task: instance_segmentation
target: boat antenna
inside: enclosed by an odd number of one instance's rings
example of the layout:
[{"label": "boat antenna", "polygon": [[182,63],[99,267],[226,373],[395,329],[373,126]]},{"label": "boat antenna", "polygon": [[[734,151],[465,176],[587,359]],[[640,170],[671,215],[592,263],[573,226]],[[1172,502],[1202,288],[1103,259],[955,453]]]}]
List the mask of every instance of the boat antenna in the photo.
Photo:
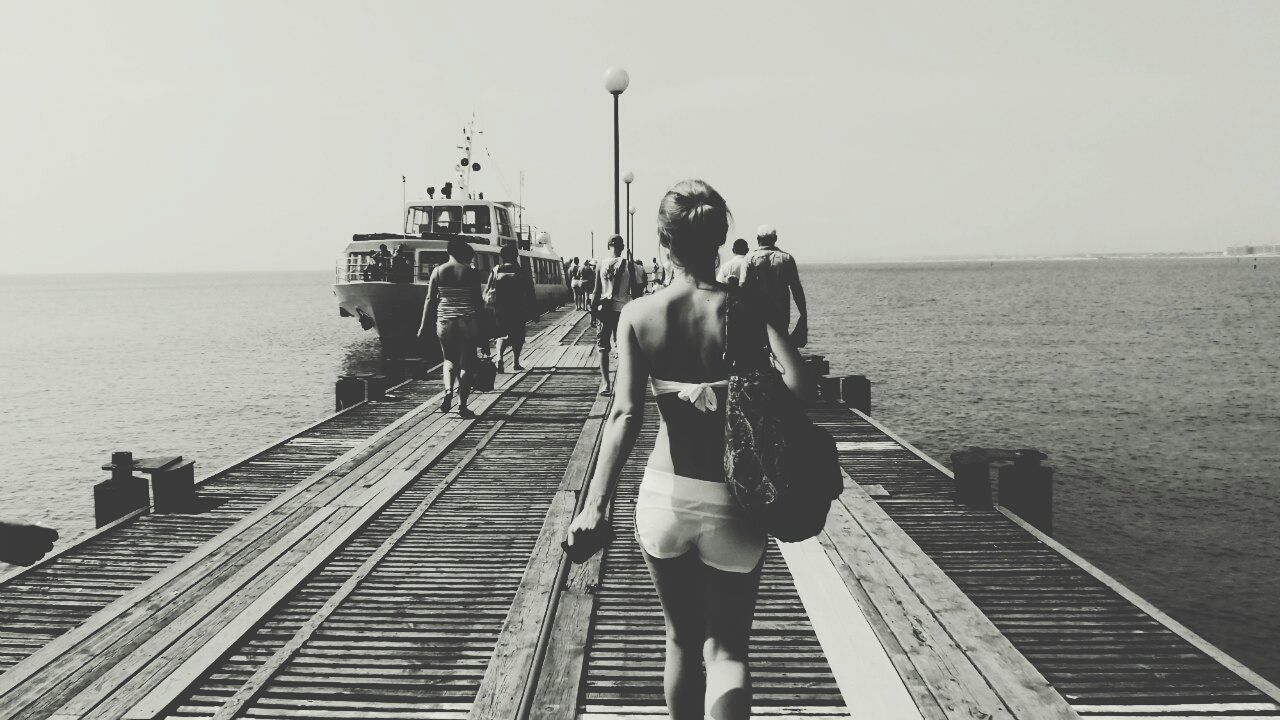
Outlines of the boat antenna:
[{"label": "boat antenna", "polygon": [[475,115],[473,111],[470,121],[463,129],[464,145],[458,147],[464,152],[458,166],[459,192],[466,198],[471,198],[469,187],[470,178],[473,171],[481,171],[481,165],[472,158],[472,148],[474,135],[483,134],[483,130],[475,130]]},{"label": "boat antenna", "polygon": [[407,217],[405,216],[407,203],[406,186],[406,176],[402,174],[402,203],[400,211],[400,220],[402,232],[402,235],[407,232]]},{"label": "boat antenna", "polygon": [[523,208],[524,171],[520,169],[519,174],[518,218],[518,225],[523,231],[523,222],[522,218]]}]

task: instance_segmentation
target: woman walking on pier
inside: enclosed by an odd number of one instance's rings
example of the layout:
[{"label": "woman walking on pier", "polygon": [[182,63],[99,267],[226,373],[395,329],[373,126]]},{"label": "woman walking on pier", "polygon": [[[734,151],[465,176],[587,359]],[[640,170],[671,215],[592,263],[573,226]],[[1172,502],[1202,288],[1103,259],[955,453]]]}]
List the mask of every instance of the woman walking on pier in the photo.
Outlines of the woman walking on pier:
[{"label": "woman walking on pier", "polygon": [[504,345],[512,350],[513,366],[515,371],[524,370],[519,360],[526,337],[526,323],[536,306],[536,295],[531,275],[519,265],[518,249],[516,245],[504,245],[499,252],[501,263],[493,269],[487,284],[485,294],[495,315],[498,333],[496,351],[498,372],[504,372]]},{"label": "woman walking on pier", "polygon": [[[608,418],[596,468],[583,510],[571,523],[568,544],[590,544],[603,535],[608,524],[606,511],[642,424],[647,382],[651,382],[662,422],[645,470],[636,505],[636,534],[662,605],[667,627],[664,690],[670,716],[675,720],[709,717],[724,720],[750,717],[751,703],[748,645],[767,537],[763,530],[746,519],[725,482],[725,411],[728,368],[724,358],[727,309],[731,290],[716,281],[717,254],[727,235],[730,213],[722,197],[704,181],[690,180],[675,185],[662,199],[658,220],[659,243],[669,252],[674,275],[668,287],[625,305],[617,330],[619,359],[613,404]],[[781,329],[768,325],[769,345],[782,365],[789,389],[800,394],[801,360]],[[734,297],[739,308],[750,299]]]},{"label": "woman walking on pier", "polygon": [[474,362],[480,333],[477,314],[482,305],[480,272],[470,265],[475,252],[467,242],[456,238],[449,241],[447,248],[449,260],[435,269],[430,276],[426,301],[418,335],[422,336],[434,317],[436,333],[442,350],[445,393],[441,402],[441,412],[449,412],[455,391],[458,397],[458,414],[464,418],[472,415],[467,406],[469,391],[469,366]]}]

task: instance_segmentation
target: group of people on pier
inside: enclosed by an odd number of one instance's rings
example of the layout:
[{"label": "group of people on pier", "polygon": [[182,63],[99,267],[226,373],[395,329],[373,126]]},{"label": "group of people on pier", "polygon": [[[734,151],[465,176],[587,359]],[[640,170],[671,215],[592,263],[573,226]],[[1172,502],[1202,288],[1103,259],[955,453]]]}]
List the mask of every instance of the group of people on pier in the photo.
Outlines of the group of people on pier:
[{"label": "group of people on pier", "polygon": [[536,296],[531,274],[520,266],[517,245],[504,245],[499,252],[499,262],[486,277],[473,264],[476,252],[464,239],[454,238],[447,245],[448,260],[434,269],[429,278],[427,295],[418,332],[419,337],[426,337],[432,322],[442,353],[442,373],[445,389],[441,402],[441,412],[449,412],[456,396],[459,416],[471,417],[468,405],[471,377],[479,347],[488,350],[490,339],[496,339],[496,371],[504,372],[504,350],[511,349],[514,371],[523,370],[520,359],[526,336],[526,325],[536,311]]},{"label": "group of people on pier", "polygon": [[[625,253],[625,240],[616,234],[605,243],[610,254],[597,260],[571,261],[565,271],[577,308],[589,311],[596,326],[602,395],[614,395],[584,506],[567,531],[566,548],[597,552],[611,531],[607,512],[623,468],[640,434],[648,392],[653,392],[660,417],[659,431],[645,468],[636,506],[635,533],[663,607],[667,628],[664,687],[671,718],[747,718],[751,708],[748,645],[767,541],[765,530],[746,516],[729,488],[725,462],[727,391],[730,368],[726,350],[729,307],[763,327],[758,337],[780,367],[787,390],[799,397],[802,390],[802,363],[797,348],[807,342],[807,304],[793,256],[777,247],[777,232],[770,226],[759,227],[754,251],[741,238],[732,244],[733,255],[722,264],[719,257],[732,218],[724,198],[706,182],[691,179],[673,186],[660,201],[657,238],[669,261],[648,269]],[[500,264],[486,277],[472,263],[475,251],[463,240],[448,245],[449,260],[432,270],[419,334],[425,336],[432,322],[443,353],[444,392],[440,409],[448,413],[456,397],[458,415],[468,416],[469,375],[478,347],[499,336],[498,361],[509,344],[517,371],[527,323],[534,307],[532,278],[520,267],[516,246],[503,246]],[[498,327],[481,328],[486,304]],[[790,326],[792,300],[800,313],[794,330]],[[616,347],[617,378],[610,372]]]}]

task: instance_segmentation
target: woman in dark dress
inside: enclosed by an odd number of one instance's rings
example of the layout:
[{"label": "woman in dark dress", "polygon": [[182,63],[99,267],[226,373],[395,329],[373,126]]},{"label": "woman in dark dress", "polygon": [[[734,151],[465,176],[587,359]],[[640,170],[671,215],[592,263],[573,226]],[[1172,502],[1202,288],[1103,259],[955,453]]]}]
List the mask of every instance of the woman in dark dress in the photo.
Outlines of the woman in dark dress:
[{"label": "woman in dark dress", "polygon": [[499,252],[501,263],[494,268],[488,280],[485,294],[494,313],[497,326],[497,342],[496,351],[498,372],[504,372],[504,345],[511,347],[514,371],[521,371],[520,356],[526,337],[526,323],[536,310],[536,296],[531,275],[519,265],[518,248],[514,245],[505,245]]}]

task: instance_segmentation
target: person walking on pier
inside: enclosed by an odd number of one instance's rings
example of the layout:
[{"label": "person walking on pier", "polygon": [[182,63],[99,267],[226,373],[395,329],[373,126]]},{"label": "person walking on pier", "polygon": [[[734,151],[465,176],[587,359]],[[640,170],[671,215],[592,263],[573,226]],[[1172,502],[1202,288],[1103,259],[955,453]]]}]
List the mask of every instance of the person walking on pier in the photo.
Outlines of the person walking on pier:
[{"label": "person walking on pier", "polygon": [[746,258],[746,271],[742,281],[743,287],[749,287],[770,306],[772,320],[785,329],[790,328],[790,315],[791,301],[793,294],[798,312],[797,324],[791,334],[791,339],[796,347],[804,347],[807,343],[808,332],[807,321],[807,303],[793,255],[776,248],[777,236],[775,229],[769,225],[761,225],[757,231],[758,248]]},{"label": "person walking on pier", "polygon": [[[570,524],[566,544],[593,547],[610,523],[606,514],[622,470],[639,436],[646,402],[646,384],[651,384],[661,420],[654,448],[647,462],[636,503],[635,531],[664,612],[666,627],[665,697],[671,719],[735,720],[750,717],[751,699],[748,646],[767,538],[764,531],[745,517],[726,483],[724,458],[728,367],[724,356],[726,313],[731,296],[748,313],[759,302],[716,281],[718,249],[725,241],[731,215],[722,197],[703,181],[691,180],[679,183],[665,194],[659,208],[658,235],[674,266],[671,283],[662,291],[625,305],[618,323],[619,363],[615,396],[605,425],[597,463],[583,509]],[[802,389],[802,361],[780,325],[767,323],[769,347],[781,363],[788,388],[799,396]]]},{"label": "person walking on pier", "polygon": [[518,249],[516,245],[504,245],[499,252],[501,263],[493,269],[486,286],[485,297],[492,299],[489,303],[495,315],[498,336],[496,350],[498,372],[504,372],[504,345],[511,348],[514,371],[524,370],[520,362],[520,355],[526,338],[526,324],[536,306],[536,297],[532,276],[519,264]]},{"label": "person walking on pier", "polygon": [[467,407],[469,392],[469,368],[476,360],[476,347],[481,338],[477,314],[482,306],[480,271],[471,266],[475,251],[464,239],[453,238],[447,244],[448,261],[435,268],[429,278],[427,296],[418,335],[422,337],[434,317],[436,333],[442,351],[445,392],[440,405],[441,412],[449,412],[455,392],[458,398],[458,415],[466,418],[473,415]]},{"label": "person walking on pier", "polygon": [[606,243],[613,256],[598,262],[590,306],[593,318],[599,321],[597,340],[601,378],[601,396],[612,394],[610,372],[610,355],[615,338],[621,310],[632,300],[632,284],[635,280],[634,263],[622,254],[625,243],[620,235],[614,234]]},{"label": "person walking on pier", "polygon": [[733,256],[720,266],[717,275],[717,281],[734,287],[741,286],[747,266],[746,259],[749,249],[746,239],[738,238],[732,245]]}]

